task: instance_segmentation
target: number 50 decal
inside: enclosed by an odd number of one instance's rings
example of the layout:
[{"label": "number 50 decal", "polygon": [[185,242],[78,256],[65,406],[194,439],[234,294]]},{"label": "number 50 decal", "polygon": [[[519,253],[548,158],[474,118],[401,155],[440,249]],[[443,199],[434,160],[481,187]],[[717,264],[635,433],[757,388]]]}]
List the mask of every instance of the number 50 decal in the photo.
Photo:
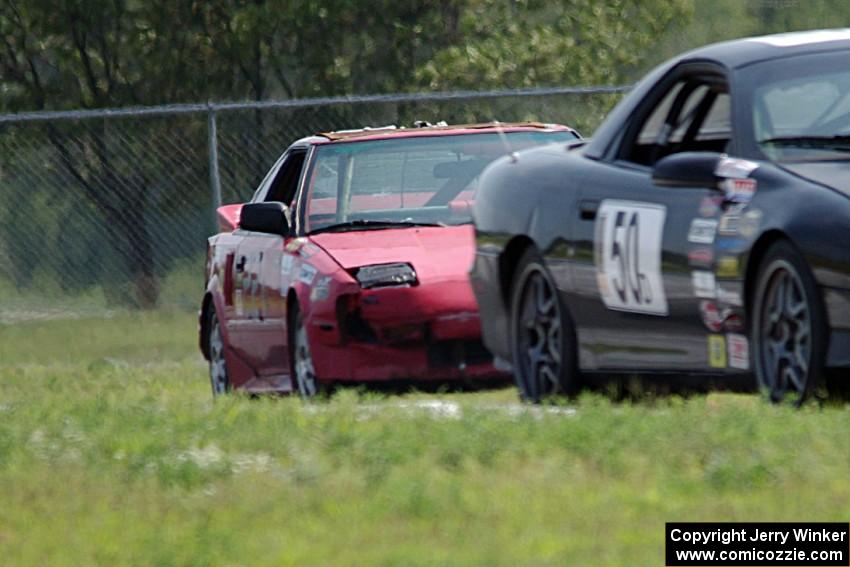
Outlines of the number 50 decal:
[{"label": "number 50 decal", "polygon": [[661,273],[661,257],[662,237],[666,214],[665,206],[630,201],[602,200],[597,215],[594,243],[598,285],[603,302],[610,309],[658,315],[668,315],[668,308]]}]

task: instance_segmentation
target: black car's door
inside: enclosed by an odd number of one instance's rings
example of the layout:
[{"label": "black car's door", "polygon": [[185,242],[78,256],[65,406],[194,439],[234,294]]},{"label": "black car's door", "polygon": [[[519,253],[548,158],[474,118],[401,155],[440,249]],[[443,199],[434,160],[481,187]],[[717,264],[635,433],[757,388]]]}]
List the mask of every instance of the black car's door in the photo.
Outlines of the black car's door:
[{"label": "black car's door", "polygon": [[726,367],[724,337],[709,332],[716,316],[713,263],[715,234],[723,205],[721,193],[711,189],[655,186],[651,179],[652,165],[662,157],[681,151],[725,151],[730,140],[729,97],[727,85],[721,74],[700,69],[694,72],[683,70],[649,96],[646,110],[635,118],[636,123],[626,130],[621,147],[609,159],[588,164],[580,193],[576,224],[577,261],[575,272],[576,297],[573,312],[579,331],[580,347],[595,367],[664,370],[695,370]]}]

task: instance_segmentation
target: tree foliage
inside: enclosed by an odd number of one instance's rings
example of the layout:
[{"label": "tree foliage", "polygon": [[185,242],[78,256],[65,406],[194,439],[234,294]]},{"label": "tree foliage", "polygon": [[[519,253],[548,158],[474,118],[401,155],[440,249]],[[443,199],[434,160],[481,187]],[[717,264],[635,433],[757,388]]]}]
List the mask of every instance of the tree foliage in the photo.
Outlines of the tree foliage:
[{"label": "tree foliage", "polygon": [[[369,0],[0,0],[0,112],[105,107],[213,100],[254,100],[405,91],[628,83],[669,55],[712,41],[761,33],[850,24],[850,14],[842,0],[715,0]],[[44,151],[54,152],[65,169],[61,178],[74,181],[68,191],[98,214],[108,239],[130,272],[138,305],[154,305],[157,298],[151,237],[146,227],[156,215],[181,215],[180,204],[163,197],[169,190],[140,156],[166,142],[177,123],[120,132],[100,121],[79,129],[48,124],[40,131],[45,147],[6,126],[3,144],[31,144],[30,160],[44,162]],[[38,194],[55,188],[31,188],[21,164],[4,164],[0,154],[0,187],[18,183],[21,196],[33,205],[58,199]],[[184,168],[183,176],[203,179],[203,159],[178,160],[181,154],[197,159],[205,151],[202,143],[193,148],[169,148],[171,170]],[[510,100],[482,103],[476,115],[510,115]],[[581,114],[599,116],[612,101],[600,99],[580,108]],[[256,133],[271,127],[258,112],[253,117]],[[263,147],[245,148],[259,166]],[[4,256],[13,256],[14,244],[6,243]],[[116,136],[128,141],[117,151]],[[338,122],[358,119],[340,115]]]},{"label": "tree foliage", "polygon": [[522,0],[514,2],[495,0],[475,0],[468,3],[460,18],[459,35],[465,38],[465,42],[444,49],[418,71],[417,77],[423,86],[442,89],[488,86],[525,87],[548,85],[574,85],[617,84],[623,80],[623,71],[641,63],[645,53],[671,28],[687,19],[692,11],[687,0],[663,1],[617,0],[606,2],[587,0],[570,0],[559,2],[548,2],[544,0]]},{"label": "tree foliage", "polygon": [[0,10],[2,89],[1,110],[28,110],[131,105],[218,99],[294,98],[330,94],[389,92],[427,88],[443,89],[590,83],[618,81],[622,70],[640,63],[644,51],[690,13],[688,0],[615,0],[607,3],[588,0],[435,0],[427,2],[412,0],[297,0],[286,2],[266,2],[258,0],[198,0],[183,2],[156,0],[5,0]]}]

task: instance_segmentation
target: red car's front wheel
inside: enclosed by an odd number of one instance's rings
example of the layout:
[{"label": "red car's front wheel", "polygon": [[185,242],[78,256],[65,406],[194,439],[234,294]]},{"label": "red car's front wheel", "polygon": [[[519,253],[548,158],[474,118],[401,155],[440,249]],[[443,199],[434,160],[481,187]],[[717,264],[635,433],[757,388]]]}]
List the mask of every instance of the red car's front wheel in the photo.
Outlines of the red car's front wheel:
[{"label": "red car's front wheel", "polygon": [[212,391],[214,397],[227,393],[230,389],[229,375],[224,354],[224,341],[219,320],[214,308],[210,310],[209,319],[208,330],[209,373]]},{"label": "red car's front wheel", "polygon": [[291,320],[293,324],[292,344],[293,372],[298,393],[303,398],[312,398],[320,394],[320,386],[317,378],[308,336],[300,310],[296,307]]}]

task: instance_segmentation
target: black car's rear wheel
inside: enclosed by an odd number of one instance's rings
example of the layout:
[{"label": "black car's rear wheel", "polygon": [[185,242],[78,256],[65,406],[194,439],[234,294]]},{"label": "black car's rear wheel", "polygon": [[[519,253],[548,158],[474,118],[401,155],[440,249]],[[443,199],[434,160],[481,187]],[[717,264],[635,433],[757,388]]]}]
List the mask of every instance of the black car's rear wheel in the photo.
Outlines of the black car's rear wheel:
[{"label": "black car's rear wheel", "polygon": [[788,241],[778,241],[769,248],[761,264],[753,297],[752,342],[755,370],[759,388],[770,401],[775,402],[787,400],[798,406],[819,389],[823,381],[823,369],[828,335],[822,303],[814,278],[798,251]]},{"label": "black car's rear wheel", "polygon": [[554,281],[539,255],[531,248],[521,258],[512,287],[511,314],[511,342],[514,376],[522,399],[537,404],[544,398],[559,394],[574,394],[578,389],[579,382],[576,357],[576,336],[573,322],[561,300]]}]

